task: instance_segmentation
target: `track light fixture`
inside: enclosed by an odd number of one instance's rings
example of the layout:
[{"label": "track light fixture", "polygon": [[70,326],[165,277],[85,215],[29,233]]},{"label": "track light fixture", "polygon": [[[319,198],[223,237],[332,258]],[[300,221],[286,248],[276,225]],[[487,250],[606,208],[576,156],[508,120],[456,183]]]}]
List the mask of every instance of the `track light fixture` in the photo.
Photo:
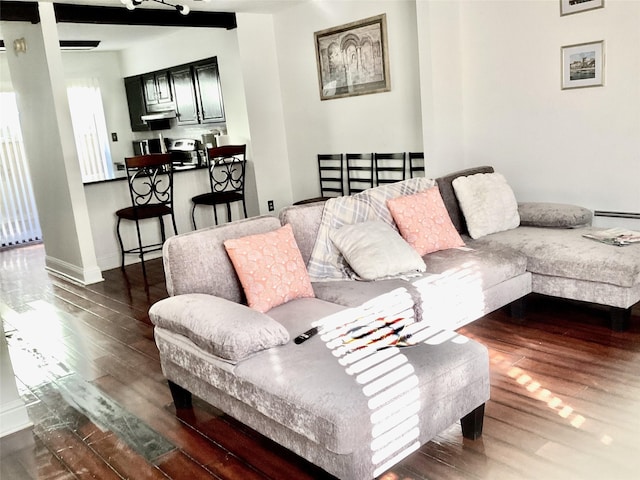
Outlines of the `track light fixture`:
[{"label": "track light fixture", "polygon": [[147,1],[152,1],[158,3],[175,8],[180,14],[185,15],[189,14],[190,10],[189,5],[175,4],[171,3],[164,0],[121,0],[121,3],[126,6],[127,10],[133,10],[144,2]]}]

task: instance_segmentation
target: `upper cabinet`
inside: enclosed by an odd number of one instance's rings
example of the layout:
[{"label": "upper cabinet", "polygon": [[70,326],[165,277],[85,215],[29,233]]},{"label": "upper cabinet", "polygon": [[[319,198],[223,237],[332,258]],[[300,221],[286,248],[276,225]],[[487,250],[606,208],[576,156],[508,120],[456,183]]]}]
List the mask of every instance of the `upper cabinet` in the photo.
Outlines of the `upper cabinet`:
[{"label": "upper cabinet", "polygon": [[147,124],[140,119],[141,115],[175,109],[176,113],[175,121],[177,125],[192,125],[197,124],[220,123],[225,121],[225,116],[217,61],[215,57],[206,60],[174,67],[161,71],[153,72],[125,79],[132,130],[137,131],[149,130]]},{"label": "upper cabinet", "polygon": [[142,80],[140,76],[125,78],[125,87],[129,111],[130,120],[132,131],[146,131],[150,130],[148,124],[142,121],[141,116],[147,114],[146,106],[144,97]]},{"label": "upper cabinet", "polygon": [[193,65],[194,76],[199,102],[198,102],[201,123],[213,123],[225,121],[225,116],[217,62],[216,58],[211,61],[205,62]]},{"label": "upper cabinet", "polygon": [[224,109],[220,84],[217,62],[216,58],[170,69],[170,73],[177,114],[177,124],[217,123],[225,121]]},{"label": "upper cabinet", "polygon": [[173,99],[170,87],[169,76],[169,71],[161,71],[142,75],[142,81],[144,88],[144,92],[147,111],[152,112],[166,110],[172,107],[172,103]]},{"label": "upper cabinet", "polygon": [[177,123],[181,125],[189,125],[199,123],[199,112],[197,106],[196,92],[193,79],[192,70],[190,66],[171,69],[170,74],[172,89],[175,100],[176,116]]}]

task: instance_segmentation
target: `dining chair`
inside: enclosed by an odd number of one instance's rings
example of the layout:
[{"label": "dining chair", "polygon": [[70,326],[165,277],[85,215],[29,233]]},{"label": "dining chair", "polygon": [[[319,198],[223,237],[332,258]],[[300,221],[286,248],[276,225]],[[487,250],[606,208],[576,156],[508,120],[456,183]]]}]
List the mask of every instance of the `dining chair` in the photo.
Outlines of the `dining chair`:
[{"label": "dining chair", "polygon": [[346,162],[348,195],[360,192],[366,189],[373,187],[373,177],[374,173],[373,164],[373,153],[347,153],[345,156]]},{"label": "dining chair", "polygon": [[406,179],[406,155],[404,151],[400,153],[374,153],[375,186],[398,182]]},{"label": "dining chair", "polygon": [[425,169],[424,152],[408,152],[409,162],[410,178],[421,177],[425,177],[426,175]]},{"label": "dining chair", "polygon": [[294,205],[325,201],[332,197],[340,196],[344,195],[344,154],[317,154],[320,189],[320,196],[306,199],[295,202]]},{"label": "dining chair", "polygon": [[231,222],[231,204],[235,202],[242,202],[244,217],[247,218],[247,213],[245,199],[246,144],[244,145],[227,145],[207,149],[207,165],[209,174],[210,188],[209,192],[192,197],[193,204],[191,213],[193,228],[196,229],[195,210],[198,205],[207,205],[213,207],[215,225],[218,225],[217,205],[226,205],[227,222]]},{"label": "dining chair", "polygon": [[[144,255],[154,251],[161,250],[166,237],[164,219],[166,215],[170,216],[174,232],[177,236],[177,230],[173,205],[173,168],[171,154],[148,154],[125,158],[125,168],[127,176],[127,183],[130,196],[131,206],[116,210],[117,222],[117,235],[121,252],[121,268],[124,269],[125,263],[125,255],[132,254],[139,256],[142,266],[143,275],[146,280],[146,270],[144,260]],[[144,244],[142,240],[140,221],[154,218],[158,219],[160,230],[160,242]],[[122,219],[135,222],[137,238],[137,247],[125,249],[120,229]]]}]

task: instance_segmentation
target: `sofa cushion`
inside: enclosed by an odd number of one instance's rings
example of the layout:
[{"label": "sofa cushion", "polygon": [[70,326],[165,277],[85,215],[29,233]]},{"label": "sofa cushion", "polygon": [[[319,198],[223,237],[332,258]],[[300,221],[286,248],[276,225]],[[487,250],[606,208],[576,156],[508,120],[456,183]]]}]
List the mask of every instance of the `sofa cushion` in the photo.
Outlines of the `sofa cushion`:
[{"label": "sofa cushion", "polygon": [[330,231],[344,226],[371,220],[380,220],[396,228],[392,217],[386,205],[386,201],[391,198],[415,193],[433,186],[433,180],[425,178],[414,178],[407,180],[390,184],[366,190],[355,195],[332,198],[325,203],[322,218],[312,253],[308,263],[309,275],[313,281],[334,280],[353,278],[353,271],[330,239],[329,235]]},{"label": "sofa cushion", "polygon": [[402,236],[421,256],[432,252],[445,249],[464,246],[464,242],[452,223],[436,185],[428,190],[411,195],[391,199],[387,201],[387,205]]},{"label": "sofa cushion", "polygon": [[515,196],[504,176],[498,173],[487,173],[455,178],[452,183],[462,211],[471,237],[476,239],[489,234],[516,228],[520,222]]},{"label": "sofa cushion", "polygon": [[[381,454],[379,445],[385,440],[385,424],[398,418],[407,419],[405,423],[419,422],[410,426],[421,434],[433,435],[450,425],[449,408],[467,412],[472,410],[476,392],[482,390],[485,401],[489,396],[488,355],[485,347],[454,332],[433,331],[425,324],[420,336],[427,345],[402,349],[394,348],[374,351],[359,363],[355,358],[339,357],[338,352],[331,350],[320,334],[299,345],[290,342],[276,350],[273,356],[262,354],[251,358],[237,365],[234,371],[233,391],[252,407],[266,416],[338,454],[347,454],[368,445],[371,455]],[[427,338],[431,332],[435,338]]]},{"label": "sofa cushion", "polygon": [[518,203],[518,211],[520,218],[520,225],[527,226],[564,228],[572,228],[582,226],[590,225],[592,221],[592,212],[586,208],[574,205],[554,203],[536,202]]},{"label": "sofa cushion", "polygon": [[247,300],[249,306],[261,312],[266,312],[276,306],[296,298],[313,297],[314,295],[308,275],[290,225],[286,225],[274,231],[233,239],[226,240],[224,244],[245,292]]},{"label": "sofa cushion", "polygon": [[438,178],[435,180],[439,188],[442,197],[452,222],[459,233],[464,234],[468,233],[464,217],[459,205],[455,192],[452,185],[453,180],[461,176],[467,176],[479,173],[493,173],[494,169],[490,166],[480,166],[454,172]]},{"label": "sofa cushion", "polygon": [[288,331],[279,323],[270,317],[245,306],[214,296],[203,294],[186,294],[166,298],[156,303],[149,309],[149,317],[153,324],[186,337],[203,350],[229,362],[236,363],[259,351],[288,343],[290,337]]},{"label": "sofa cushion", "polygon": [[425,270],[425,265],[420,255],[389,225],[381,221],[374,220],[350,225],[346,225],[330,232],[330,238],[356,274],[363,280],[372,280],[412,272],[420,272]]}]

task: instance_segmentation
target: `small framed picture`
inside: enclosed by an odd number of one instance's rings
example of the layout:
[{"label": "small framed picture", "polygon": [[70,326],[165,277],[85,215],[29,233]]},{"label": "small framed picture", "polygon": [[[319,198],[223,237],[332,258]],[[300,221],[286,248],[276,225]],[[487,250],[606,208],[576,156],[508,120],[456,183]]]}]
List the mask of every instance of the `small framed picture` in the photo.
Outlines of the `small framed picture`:
[{"label": "small framed picture", "polygon": [[602,8],[604,7],[604,0],[560,0],[560,12],[561,16],[563,16],[586,11]]},{"label": "small framed picture", "polygon": [[587,87],[602,86],[604,81],[604,41],[593,42],[571,45],[562,47],[561,51],[562,73],[562,89],[580,88]]}]

